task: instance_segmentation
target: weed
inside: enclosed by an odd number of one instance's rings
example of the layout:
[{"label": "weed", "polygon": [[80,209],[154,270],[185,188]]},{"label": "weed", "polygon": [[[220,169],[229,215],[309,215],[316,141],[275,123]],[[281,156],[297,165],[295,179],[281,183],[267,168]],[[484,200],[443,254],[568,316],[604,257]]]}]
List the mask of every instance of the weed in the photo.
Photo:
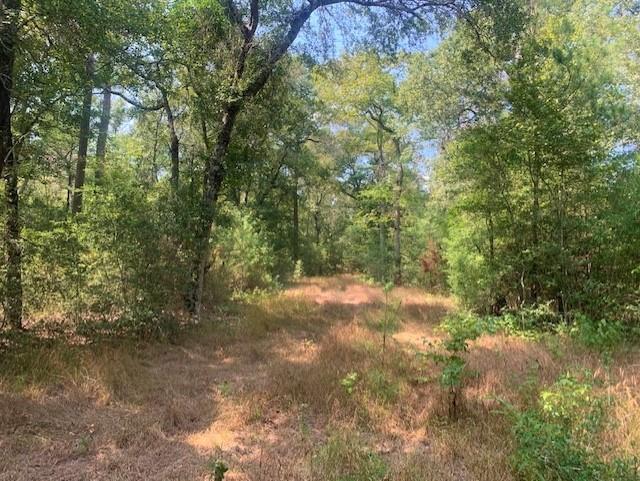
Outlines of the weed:
[{"label": "weed", "polygon": [[207,468],[209,472],[212,477],[213,481],[223,481],[225,474],[229,469],[225,462],[216,458],[211,458],[207,464]]},{"label": "weed", "polygon": [[359,438],[350,433],[336,433],[331,436],[328,441],[315,452],[312,459],[312,479],[321,479],[325,481],[382,481],[388,473],[388,467],[382,458],[365,446]]},{"label": "weed", "polygon": [[232,393],[232,385],[226,380],[221,383],[218,386],[219,391],[221,395],[222,396],[226,398],[230,397]]},{"label": "weed", "polygon": [[346,392],[350,395],[354,392],[355,387],[359,379],[359,376],[357,372],[349,372],[340,382],[341,386],[343,386]]},{"label": "weed", "polygon": [[615,459],[609,462],[602,460],[597,451],[597,438],[604,425],[605,420],[604,403],[594,392],[592,384],[587,381],[579,381],[571,376],[564,376],[549,389],[542,392],[538,408],[520,412],[515,411],[514,432],[517,444],[514,460],[514,468],[520,478],[525,481],[550,480],[559,481],[640,481],[640,473],[635,462],[629,459]]},{"label": "weed", "polygon": [[394,402],[397,398],[399,393],[399,387],[398,383],[393,381],[383,372],[377,369],[367,372],[367,387],[372,394],[378,399],[386,403]]}]

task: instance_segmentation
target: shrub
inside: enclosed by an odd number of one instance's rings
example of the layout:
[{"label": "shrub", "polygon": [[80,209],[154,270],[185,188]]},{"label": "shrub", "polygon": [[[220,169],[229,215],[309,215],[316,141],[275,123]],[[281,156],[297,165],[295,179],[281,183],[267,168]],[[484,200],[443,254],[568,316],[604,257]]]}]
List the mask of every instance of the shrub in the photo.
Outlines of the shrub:
[{"label": "shrub", "polygon": [[569,334],[585,346],[602,351],[610,351],[623,342],[629,333],[627,327],[619,321],[612,321],[603,319],[596,321],[584,315],[578,313],[574,317],[573,325],[569,329]]},{"label": "shrub", "polygon": [[566,375],[549,389],[541,393],[539,407],[535,409],[515,413],[514,433],[517,445],[514,457],[514,469],[522,481],[640,481],[640,473],[634,461],[627,459],[615,459],[609,462],[604,461],[596,450],[598,435],[605,425],[606,417],[603,400],[597,396],[589,382],[581,381]]},{"label": "shrub", "polygon": [[299,282],[302,278],[304,275],[304,266],[302,260],[297,260],[295,263],[294,270],[292,276],[293,283],[294,282]]},{"label": "shrub", "polygon": [[[64,211],[51,214],[50,220],[34,223],[24,231],[24,284],[27,315],[34,312],[73,320],[87,332],[87,323],[101,323],[100,330],[113,329],[107,323],[118,324],[117,330],[145,331],[154,330],[153,324],[162,317],[164,323],[168,312],[185,282],[184,265],[175,259],[176,247],[162,219],[164,205],[155,201],[156,192],[140,188],[128,174],[126,165],[119,165],[106,173],[101,187],[85,190],[83,211],[72,218],[65,218]],[[38,213],[35,206],[32,214]]]},{"label": "shrub", "polygon": [[352,394],[359,379],[359,376],[357,372],[349,372],[340,382],[341,386],[343,387],[348,394]]},{"label": "shrub", "polygon": [[462,387],[465,374],[466,361],[463,356],[467,351],[469,342],[479,337],[484,331],[485,325],[480,318],[472,314],[460,313],[447,317],[441,326],[448,334],[448,338],[441,342],[439,346],[428,355],[438,364],[443,366],[439,380],[442,387],[447,390],[449,398],[448,403],[448,417],[453,420],[458,419],[462,403]]},{"label": "shrub", "polygon": [[215,241],[214,256],[214,267],[220,274],[219,278],[224,279],[235,292],[269,288],[275,286],[275,280],[272,274],[275,262],[275,256],[272,245],[260,223],[248,212],[227,206],[224,216],[222,228],[217,229],[218,236]]},{"label": "shrub", "polygon": [[449,284],[453,293],[459,298],[465,307],[476,310],[482,310],[491,304],[494,293],[498,275],[492,268],[485,256],[478,252],[475,245],[485,242],[478,230],[474,228],[472,220],[465,218],[463,223],[452,218],[449,228],[449,236],[445,241],[445,257]]},{"label": "shrub", "polygon": [[374,369],[367,372],[366,378],[367,384],[367,388],[376,399],[384,403],[390,403],[396,400],[400,391],[399,383],[393,381],[393,377],[386,375],[382,370]]}]

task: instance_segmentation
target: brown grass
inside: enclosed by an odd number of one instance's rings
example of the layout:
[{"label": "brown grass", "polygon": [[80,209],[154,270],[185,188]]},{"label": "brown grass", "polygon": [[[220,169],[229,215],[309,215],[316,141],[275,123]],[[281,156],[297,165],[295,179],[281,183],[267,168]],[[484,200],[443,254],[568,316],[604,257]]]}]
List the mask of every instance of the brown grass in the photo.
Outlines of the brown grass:
[{"label": "brown grass", "polygon": [[[465,383],[465,415],[456,423],[445,422],[446,400],[436,380],[438,368],[414,354],[424,348],[424,340],[436,340],[440,334],[435,328],[443,316],[456,307],[451,299],[408,288],[396,289],[392,295],[401,301],[401,324],[382,352],[382,334],[370,326],[383,313],[383,292],[350,276],[307,279],[281,294],[233,308],[223,319],[213,319],[184,334],[175,344],[122,342],[70,347],[56,342],[7,355],[0,365],[0,480],[209,480],[208,462],[222,458],[231,468],[225,480],[311,480],[314,455],[335,432],[353,432],[388,463],[392,480],[512,480],[509,459],[513,449],[509,421],[501,412],[501,399],[522,407],[533,404],[541,387],[551,385],[561,373],[589,368],[603,383],[612,401],[615,424],[605,435],[606,443],[627,454],[640,455],[640,353],[634,352],[615,357],[612,368],[606,368],[597,355],[568,344],[487,335],[474,342],[467,357],[474,376]],[[349,373],[358,373],[351,395],[341,383]]]}]

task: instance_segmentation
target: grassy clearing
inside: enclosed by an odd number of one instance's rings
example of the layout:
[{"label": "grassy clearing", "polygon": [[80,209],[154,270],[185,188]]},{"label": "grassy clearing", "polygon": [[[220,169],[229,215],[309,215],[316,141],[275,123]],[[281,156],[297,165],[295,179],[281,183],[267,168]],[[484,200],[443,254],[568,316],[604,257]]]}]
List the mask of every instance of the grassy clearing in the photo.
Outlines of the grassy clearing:
[{"label": "grassy clearing", "polygon": [[541,390],[548,389],[564,374],[589,372],[595,389],[607,401],[611,420],[600,434],[603,457],[640,455],[640,352],[629,350],[604,357],[560,337],[527,338],[487,334],[472,342],[466,356],[468,371],[463,387],[463,411],[458,422],[447,421],[447,397],[437,380],[441,367],[415,353],[424,349],[424,339],[435,341],[443,335],[435,328],[445,313],[456,308],[451,300],[410,289],[395,290],[393,296],[402,301],[395,331],[382,350],[382,334],[375,321],[384,315],[383,291],[347,277],[308,279],[282,294],[261,298],[228,309],[221,319],[208,321],[165,343],[124,342],[74,346],[52,341],[2,355],[0,382],[0,480],[69,479],[116,480],[210,480],[219,461],[230,467],[224,479],[239,480],[427,480],[513,480],[513,422],[505,411],[505,402],[521,410],[536,408]]}]

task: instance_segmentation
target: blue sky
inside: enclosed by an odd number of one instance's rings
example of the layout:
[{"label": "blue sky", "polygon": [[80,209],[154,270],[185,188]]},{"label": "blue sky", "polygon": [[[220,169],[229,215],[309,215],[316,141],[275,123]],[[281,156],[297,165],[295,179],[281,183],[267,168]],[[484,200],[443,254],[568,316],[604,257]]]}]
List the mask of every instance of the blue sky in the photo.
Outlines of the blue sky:
[{"label": "blue sky", "polygon": [[[374,49],[379,46],[375,42],[367,44],[370,39],[365,40],[366,28],[366,21],[358,21],[346,13],[344,5],[335,5],[330,7],[326,7],[314,13],[309,20],[293,45],[293,50],[310,54],[320,61],[337,57],[348,51],[363,47],[370,47]],[[425,33],[410,41],[402,38],[399,43],[400,50],[407,52],[428,51],[437,47],[442,39],[441,35],[437,33]]]}]

